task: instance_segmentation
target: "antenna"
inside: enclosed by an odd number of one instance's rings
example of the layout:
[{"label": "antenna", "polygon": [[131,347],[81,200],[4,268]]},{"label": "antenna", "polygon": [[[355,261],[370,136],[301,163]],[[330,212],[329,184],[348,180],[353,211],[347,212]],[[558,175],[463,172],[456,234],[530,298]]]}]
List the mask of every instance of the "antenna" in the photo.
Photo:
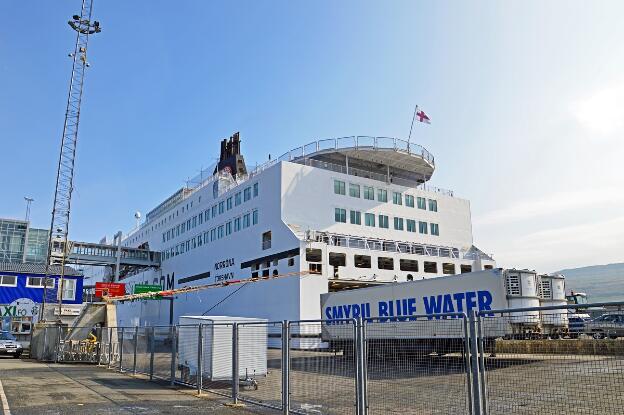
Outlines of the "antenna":
[{"label": "antenna", "polygon": [[48,292],[48,279],[53,272],[51,266],[60,264],[60,276],[57,293],[60,320],[63,291],[63,287],[66,257],[70,248],[68,242],[68,232],[70,213],[71,197],[73,186],[74,169],[80,110],[85,72],[85,68],[90,66],[87,60],[87,48],[89,35],[101,32],[100,22],[91,20],[93,0],[82,0],[81,15],[74,15],[68,23],[76,33],[76,39],[74,52],[69,54],[73,61],[71,77],[68,96],[57,171],[56,185],[49,236],[46,269],[44,281],[44,290],[39,320],[44,321],[46,303]]}]

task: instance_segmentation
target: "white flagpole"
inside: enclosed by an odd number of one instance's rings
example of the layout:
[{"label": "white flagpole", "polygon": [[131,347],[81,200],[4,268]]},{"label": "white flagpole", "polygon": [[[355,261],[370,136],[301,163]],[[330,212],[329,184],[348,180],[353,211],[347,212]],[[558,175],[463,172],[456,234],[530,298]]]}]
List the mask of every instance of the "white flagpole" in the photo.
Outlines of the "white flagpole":
[{"label": "white flagpole", "polygon": [[408,138],[408,146],[410,143],[411,137],[414,123],[416,114],[418,107],[418,105],[415,105],[414,113],[413,116],[410,128],[410,130]]}]

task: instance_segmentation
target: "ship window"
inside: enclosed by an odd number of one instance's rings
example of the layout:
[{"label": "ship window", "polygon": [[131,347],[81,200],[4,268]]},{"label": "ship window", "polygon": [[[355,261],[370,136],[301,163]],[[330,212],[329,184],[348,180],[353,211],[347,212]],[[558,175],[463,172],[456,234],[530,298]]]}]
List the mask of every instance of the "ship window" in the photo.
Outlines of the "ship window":
[{"label": "ship window", "polygon": [[264,277],[268,277],[269,275],[269,271],[270,270],[266,269],[262,271],[262,276]]},{"label": "ship window", "polygon": [[184,221],[181,225],[181,233],[184,233],[185,232],[185,228],[186,224]]},{"label": "ship window", "polygon": [[[10,275],[0,275],[0,286],[15,287],[17,286],[17,280],[16,276]],[[28,280],[29,280],[33,277],[29,277]],[[28,282],[27,285],[28,287]]]},{"label": "ship window", "polygon": [[309,263],[309,270],[311,273],[320,274],[322,273],[322,264],[315,263],[311,263],[310,265]]},{"label": "ship window", "polygon": [[394,229],[397,230],[403,230],[404,226],[403,222],[403,218],[395,217],[394,220]]},{"label": "ship window", "polygon": [[349,186],[349,195],[352,197],[360,198],[360,186],[356,184],[350,183]]},{"label": "ship window", "polygon": [[192,226],[193,228],[197,226],[197,216],[194,216],[192,220]]},{"label": "ship window", "polygon": [[417,260],[401,259],[400,260],[400,270],[403,271],[419,272],[418,262]]},{"label": "ship window", "polygon": [[393,258],[387,257],[378,257],[378,269],[391,270],[395,269],[394,268],[394,263]]},{"label": "ship window", "polygon": [[342,253],[338,253],[330,252],[329,255],[329,265],[334,266],[346,266],[346,254]]},{"label": "ship window", "polygon": [[252,272],[251,276],[253,277],[251,278],[258,278],[258,272]]},{"label": "ship window", "polygon": [[251,199],[251,187],[248,187],[244,189],[243,196],[243,200],[246,201],[247,201]]},{"label": "ship window", "polygon": [[346,210],[344,209],[339,208],[335,208],[335,221],[337,222],[346,223]]},{"label": "ship window", "polygon": [[398,192],[393,192],[393,204],[400,205],[402,205],[402,194]]},{"label": "ship window", "polygon": [[493,269],[493,266],[491,265],[485,265],[484,268],[485,270],[489,270]]},{"label": "ship window", "polygon": [[430,223],[430,229],[431,235],[435,235],[438,236],[439,234],[439,225],[434,223]]},{"label": "ship window", "polygon": [[375,215],[371,213],[365,213],[365,225],[368,226],[374,227],[375,225]]},{"label": "ship window", "polygon": [[227,198],[226,203],[226,209],[228,210],[232,209],[233,204],[232,201],[233,203],[232,197],[228,197],[230,198]]},{"label": "ship window", "polygon": [[374,188],[369,186],[363,186],[363,193],[364,199],[370,200],[374,200]]},{"label": "ship window", "polygon": [[408,207],[414,207],[414,196],[410,195],[405,195],[405,205]]},{"label": "ship window", "polygon": [[290,267],[294,266],[295,262],[293,257],[289,257],[291,258],[288,258],[288,266]]},{"label": "ship window", "polygon": [[351,210],[350,213],[350,223],[352,224],[361,225],[361,212]]},{"label": "ship window", "polygon": [[322,250],[320,249],[307,248],[306,251],[306,261],[311,262],[321,262],[322,260]]},{"label": "ship window", "polygon": [[232,223],[231,221],[227,221],[225,225],[225,231],[226,235],[230,235],[232,232]]},{"label": "ship window", "polygon": [[197,246],[202,246],[203,240],[203,239],[201,234],[196,237],[197,242]]},{"label": "ship window", "polygon": [[461,264],[460,267],[460,272],[463,273],[468,273],[472,272],[472,266],[470,265]]},{"label": "ship window", "polygon": [[224,235],[224,226],[222,225],[221,224],[218,228],[218,237],[219,239],[223,237]]},{"label": "ship window", "polygon": [[262,234],[262,248],[263,250],[270,249],[271,247],[271,242],[272,236],[271,231],[267,231]]},{"label": "ship window", "polygon": [[407,277],[407,281],[413,281],[414,279],[413,275],[412,274],[408,274]]},{"label": "ship window", "polygon": [[427,273],[437,273],[437,263],[435,262],[424,261],[424,272]]},{"label": "ship window", "polygon": [[455,264],[451,263],[444,263],[443,262],[442,267],[443,274],[448,275],[452,275],[456,273],[456,269]]},{"label": "ship window", "polygon": [[198,223],[200,226],[203,222],[203,215],[201,212],[198,216]]},{"label": "ship window", "polygon": [[253,184],[253,197],[257,197],[259,193],[259,185],[257,182]]},{"label": "ship window", "polygon": [[208,209],[204,211],[204,220],[207,222],[209,220],[210,216],[210,210]]},{"label": "ship window", "polygon": [[278,266],[279,260],[280,259],[274,259],[272,263],[273,263],[273,266]]},{"label": "ship window", "polygon": [[270,267],[270,263],[269,261],[265,261],[262,263],[262,267],[263,269],[268,268]]},{"label": "ship window", "polygon": [[279,275],[278,274],[278,270],[276,269],[275,269],[272,271],[272,275],[275,276]]},{"label": "ship window", "polygon": [[234,232],[240,231],[241,227],[241,219],[242,218],[238,217],[234,219]]},{"label": "ship window", "polygon": [[258,224],[258,211],[257,209],[252,212],[252,224],[254,225]]},{"label": "ship window", "polygon": [[203,234],[204,244],[207,244],[209,241],[209,232],[207,231],[206,230]]},{"label": "ship window", "polygon": [[196,244],[196,240],[194,237],[191,241],[191,248],[194,249],[198,246]]},{"label": "ship window", "polygon": [[366,255],[354,255],[354,266],[357,268],[371,268],[371,257]]},{"label": "ship window", "polygon": [[190,217],[187,221],[187,231],[190,231],[191,227],[191,221]]},{"label": "ship window", "polygon": [[215,206],[212,206],[211,210],[211,214],[214,219],[217,215],[217,205],[213,205]]},{"label": "ship window", "polygon": [[426,210],[426,199],[422,197],[417,197],[417,205],[418,209],[421,209]]},{"label": "ship window", "polygon": [[216,239],[216,228],[214,228],[210,230],[210,239],[211,241],[215,241]]},{"label": "ship window", "polygon": [[416,224],[415,220],[409,219],[407,219],[406,222],[406,228],[408,232],[416,232]]},{"label": "ship window", "polygon": [[241,204],[242,202],[241,196],[241,192],[239,192],[235,194],[235,205],[237,206]]},{"label": "ship window", "polygon": [[220,201],[222,202],[219,202],[218,206],[218,210],[219,214],[225,213],[224,212],[225,205],[224,201]]},{"label": "ship window", "polygon": [[437,201],[433,199],[430,199],[428,200],[429,204],[429,210],[433,212],[437,212]]},{"label": "ship window", "polygon": [[345,195],[345,182],[337,180],[334,180],[334,193],[337,194],[341,195]]},{"label": "ship window", "polygon": [[388,216],[384,215],[379,215],[379,227],[382,228],[386,228],[386,230],[389,226],[389,223]]},{"label": "ship window", "polygon": [[190,249],[190,240],[188,240],[184,243],[186,243],[186,251],[187,253]]},{"label": "ship window", "polygon": [[388,198],[387,197],[387,191],[383,189],[378,189],[378,196],[377,200],[380,202],[387,202]]},{"label": "ship window", "polygon": [[423,234],[427,234],[427,222],[419,221],[419,233]]},{"label": "ship window", "polygon": [[250,226],[250,214],[248,213],[244,215],[243,216],[243,228],[246,228]]}]

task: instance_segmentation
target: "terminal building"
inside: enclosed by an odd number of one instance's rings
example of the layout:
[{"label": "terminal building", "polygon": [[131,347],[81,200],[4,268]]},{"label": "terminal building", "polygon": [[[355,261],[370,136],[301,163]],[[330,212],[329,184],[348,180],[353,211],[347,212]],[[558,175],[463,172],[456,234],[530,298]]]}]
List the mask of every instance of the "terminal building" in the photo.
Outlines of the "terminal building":
[{"label": "terminal building", "polygon": [[46,307],[46,318],[69,323],[79,314],[83,303],[83,275],[72,267],[65,267],[62,295],[59,291],[61,270],[59,266],[52,266],[46,288],[44,284],[46,273],[46,264],[48,237],[48,229],[31,228],[28,221],[0,218],[0,329],[9,331],[16,336],[18,340],[28,342],[33,323],[37,321],[44,296],[47,303],[56,305],[56,307]]}]

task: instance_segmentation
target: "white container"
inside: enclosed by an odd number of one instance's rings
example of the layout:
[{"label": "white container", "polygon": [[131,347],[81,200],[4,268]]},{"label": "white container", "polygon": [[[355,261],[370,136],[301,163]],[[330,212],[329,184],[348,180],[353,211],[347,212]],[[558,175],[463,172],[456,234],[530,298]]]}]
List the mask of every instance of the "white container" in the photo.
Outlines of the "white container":
[{"label": "white container", "polygon": [[[535,271],[510,269],[505,271],[505,278],[509,308],[517,308],[540,307],[540,300],[538,296],[538,283],[539,279]],[[539,325],[540,321],[540,315],[539,311],[528,311],[524,312],[510,313],[511,323],[525,325]]]},{"label": "white container", "polygon": [[541,275],[539,294],[540,300],[540,306],[564,306],[564,308],[553,310],[541,310],[541,316],[542,324],[546,326],[566,327],[568,323],[567,310],[565,307],[567,303],[565,295],[565,280],[564,276],[560,274],[554,275]]},{"label": "white container", "polygon": [[268,337],[266,319],[222,316],[181,316],[179,320],[178,343],[178,357],[180,366],[188,368],[189,375],[193,376],[197,374],[198,346],[199,330],[198,326],[202,325],[203,344],[202,363],[202,378],[212,381],[223,381],[232,379],[232,345],[233,323],[238,323],[239,376],[243,380],[247,375],[251,377],[263,376],[267,375],[267,343]]}]

